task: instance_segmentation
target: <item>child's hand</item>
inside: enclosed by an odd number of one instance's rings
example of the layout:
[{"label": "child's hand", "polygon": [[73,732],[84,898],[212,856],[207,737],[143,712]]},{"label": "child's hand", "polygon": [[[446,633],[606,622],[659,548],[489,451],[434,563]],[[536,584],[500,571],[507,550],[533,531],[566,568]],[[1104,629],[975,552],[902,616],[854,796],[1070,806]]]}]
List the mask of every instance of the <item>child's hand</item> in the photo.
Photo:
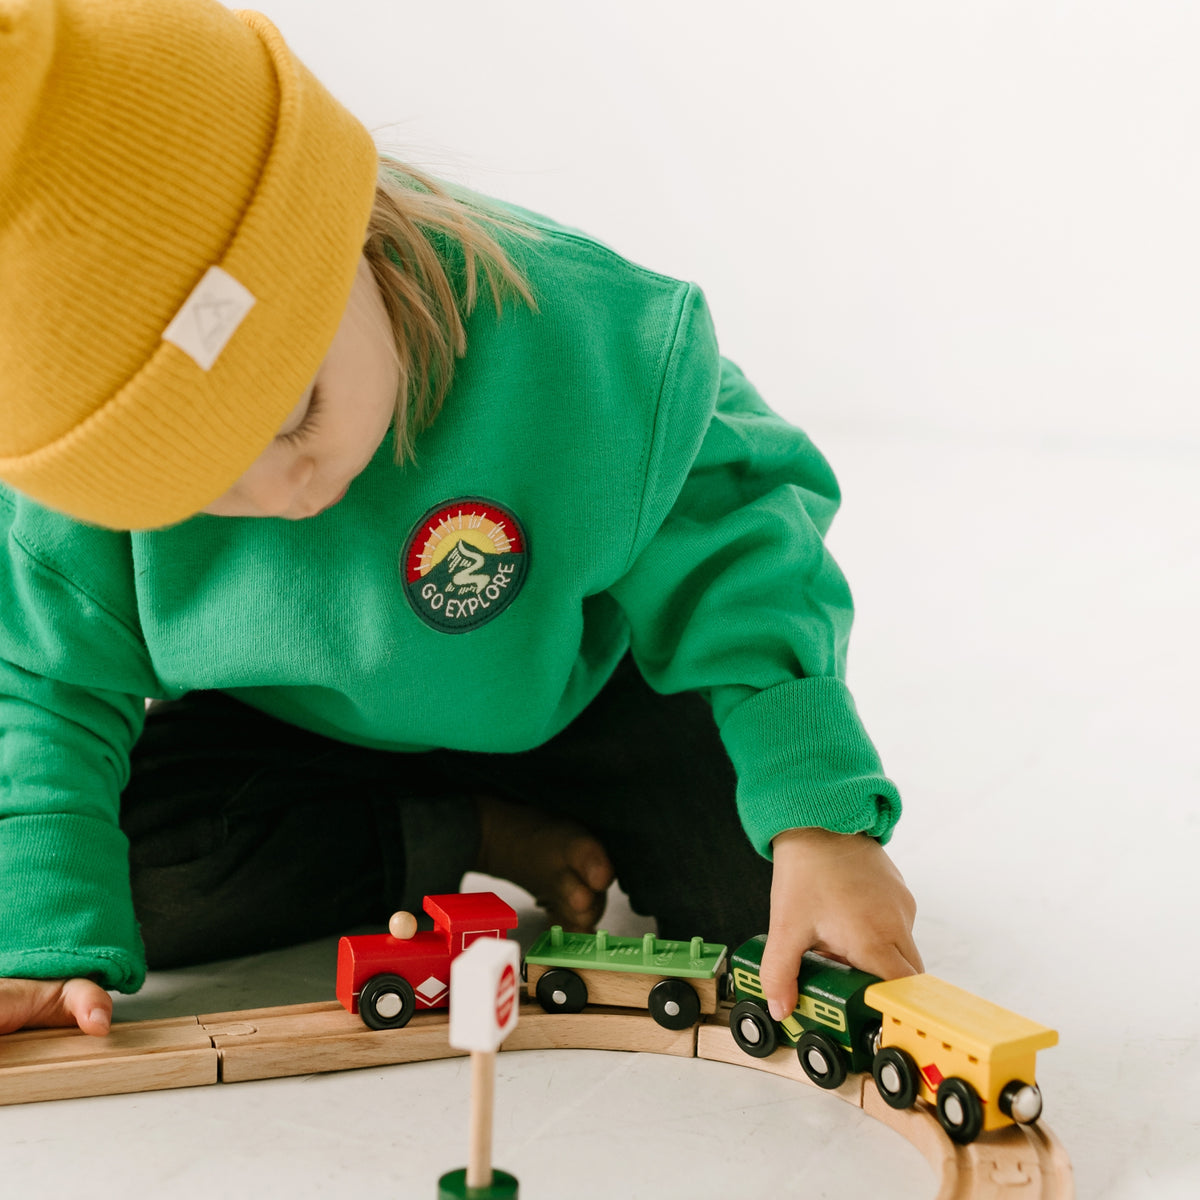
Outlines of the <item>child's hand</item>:
[{"label": "child's hand", "polygon": [[102,1037],[110,1031],[112,999],[96,982],[82,978],[63,980],[32,980],[0,977],[0,1035],[28,1027],[68,1026],[77,1024],[84,1033]]},{"label": "child's hand", "polygon": [[792,1012],[797,1000],[797,980],[802,953],[811,948],[841,958],[858,968],[887,979],[918,973],[925,970],[911,933],[917,905],[891,860],[875,840],[864,834],[836,834],[820,828],[800,828],[781,832],[772,841],[774,864],[771,895],[770,926],[761,964],[761,978],[771,1015],[778,1021]]}]

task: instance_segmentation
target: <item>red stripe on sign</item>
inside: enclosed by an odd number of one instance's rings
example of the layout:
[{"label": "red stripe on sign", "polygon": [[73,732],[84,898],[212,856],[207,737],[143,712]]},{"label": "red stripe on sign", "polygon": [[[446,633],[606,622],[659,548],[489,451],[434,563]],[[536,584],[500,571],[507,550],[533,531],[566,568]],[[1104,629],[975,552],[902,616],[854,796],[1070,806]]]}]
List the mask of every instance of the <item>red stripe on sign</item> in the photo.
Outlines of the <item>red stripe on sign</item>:
[{"label": "red stripe on sign", "polygon": [[511,964],[506,964],[497,987],[496,1000],[496,1018],[498,1028],[503,1029],[511,1017],[515,1000],[516,991],[515,974]]}]

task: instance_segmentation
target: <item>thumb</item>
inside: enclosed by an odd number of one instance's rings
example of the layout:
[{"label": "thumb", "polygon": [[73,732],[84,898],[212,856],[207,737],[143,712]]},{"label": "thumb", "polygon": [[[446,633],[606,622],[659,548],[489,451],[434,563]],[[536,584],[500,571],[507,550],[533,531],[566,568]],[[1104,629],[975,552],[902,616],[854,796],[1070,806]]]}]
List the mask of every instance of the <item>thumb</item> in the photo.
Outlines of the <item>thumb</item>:
[{"label": "thumb", "polygon": [[65,1024],[76,1023],[83,1032],[95,1036],[104,1036],[109,1032],[111,1024],[112,1000],[106,991],[89,979],[75,978],[67,981],[62,985],[61,1004],[66,1019]]},{"label": "thumb", "polygon": [[83,979],[61,980],[40,980],[16,978],[0,978],[0,1035],[21,1029],[78,1024],[85,1032],[98,1035],[107,1034],[111,1010],[111,999],[104,990],[90,980]]}]

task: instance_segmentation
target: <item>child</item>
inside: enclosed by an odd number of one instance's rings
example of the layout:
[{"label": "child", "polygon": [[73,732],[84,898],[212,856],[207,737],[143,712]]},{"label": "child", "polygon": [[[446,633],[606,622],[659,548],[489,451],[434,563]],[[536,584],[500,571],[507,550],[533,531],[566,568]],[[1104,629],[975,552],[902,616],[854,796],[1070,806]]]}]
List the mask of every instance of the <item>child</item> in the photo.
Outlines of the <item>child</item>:
[{"label": "child", "polygon": [[805,436],[772,413],[739,368],[721,356],[701,289],[638,267],[575,228],[422,176],[379,154],[367,132],[292,55],[269,20],[207,0],[0,0],[0,532],[0,1030],[63,1022],[102,1035],[111,1017],[109,990],[136,991],[146,970],[256,951],[376,922],[479,869],[520,883],[569,928],[593,928],[614,875],[666,937],[735,941],[769,929],[763,974],[773,1014],[791,1010],[800,955],[814,945],[887,977],[919,971],[911,897],[883,849],[901,807],[842,683],[852,601],[821,540],[839,501],[831,470]]}]

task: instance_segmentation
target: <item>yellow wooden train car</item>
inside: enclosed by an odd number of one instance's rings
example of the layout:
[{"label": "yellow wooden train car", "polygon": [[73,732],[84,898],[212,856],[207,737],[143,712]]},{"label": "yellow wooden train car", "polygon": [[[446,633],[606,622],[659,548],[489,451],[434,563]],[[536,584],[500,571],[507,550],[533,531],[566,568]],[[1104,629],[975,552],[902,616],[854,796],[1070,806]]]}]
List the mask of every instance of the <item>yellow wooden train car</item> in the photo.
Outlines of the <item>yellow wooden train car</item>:
[{"label": "yellow wooden train car", "polygon": [[1036,1051],[1057,1044],[1058,1033],[932,976],[923,974],[870,985],[864,993],[864,1003],[882,1013],[882,1026],[871,1072],[883,1099],[894,1108],[908,1108],[919,1098],[936,1107],[938,1119],[951,1138],[961,1143],[1014,1122],[1035,1123],[1043,1108],[1035,1076]]}]

